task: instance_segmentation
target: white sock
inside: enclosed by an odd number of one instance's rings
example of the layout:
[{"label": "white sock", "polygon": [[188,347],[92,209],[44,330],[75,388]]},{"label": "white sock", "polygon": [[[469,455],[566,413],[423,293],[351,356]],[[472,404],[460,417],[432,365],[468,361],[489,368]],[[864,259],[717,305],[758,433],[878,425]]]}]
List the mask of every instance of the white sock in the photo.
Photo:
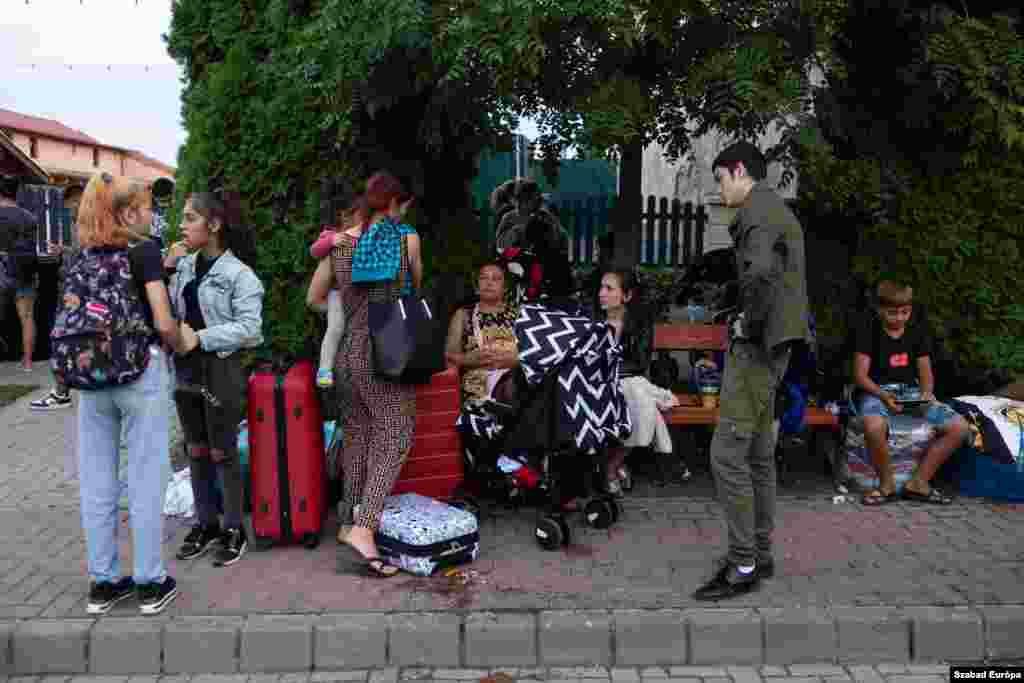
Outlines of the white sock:
[{"label": "white sock", "polygon": [[753,572],[756,566],[754,563],[748,566],[737,566],[738,571],[742,574],[749,574]]}]

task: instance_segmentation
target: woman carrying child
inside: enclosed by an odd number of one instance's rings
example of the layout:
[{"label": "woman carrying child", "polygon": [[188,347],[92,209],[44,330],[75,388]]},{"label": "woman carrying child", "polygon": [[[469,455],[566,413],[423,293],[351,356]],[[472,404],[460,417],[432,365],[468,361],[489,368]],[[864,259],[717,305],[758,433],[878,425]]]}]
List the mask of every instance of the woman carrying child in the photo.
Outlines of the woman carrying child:
[{"label": "woman carrying child", "polygon": [[309,288],[307,303],[324,299],[333,282],[339,289],[347,325],[334,363],[342,416],[344,492],[338,511],[342,524],[338,537],[341,550],[357,570],[371,577],[390,578],[400,571],[380,556],[375,540],[385,499],[390,493],[411,448],[416,409],[415,386],[381,379],[374,371],[368,310],[371,302],[395,301],[402,292],[419,289],[423,277],[419,237],[411,226],[400,223],[412,202],[412,196],[393,175],[381,171],[368,179],[365,194],[356,201],[356,221],[339,235],[339,243],[331,253],[332,270],[318,269]]}]

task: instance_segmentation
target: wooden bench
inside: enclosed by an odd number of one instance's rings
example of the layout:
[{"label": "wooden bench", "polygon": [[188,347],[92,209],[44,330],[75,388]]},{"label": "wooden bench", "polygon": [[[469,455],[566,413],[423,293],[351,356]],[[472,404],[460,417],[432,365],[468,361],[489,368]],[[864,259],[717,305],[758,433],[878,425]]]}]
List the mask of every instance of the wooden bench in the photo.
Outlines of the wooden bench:
[{"label": "wooden bench", "polygon": [[[728,334],[726,325],[687,323],[655,324],[652,348],[655,352],[676,351],[726,351],[728,342]],[[808,444],[809,452],[823,455],[826,475],[832,472],[834,477],[835,460],[839,452],[838,440],[841,427],[837,416],[817,406],[807,406],[803,423],[810,433]],[[674,392],[680,405],[663,412],[667,425],[694,427],[718,425],[719,417],[719,407],[703,407],[700,395]],[[782,483],[788,483],[788,464],[781,455],[782,449],[776,449],[777,475]],[[827,434],[828,438],[819,440],[821,434]]]},{"label": "wooden bench", "polygon": [[[728,343],[728,333],[725,325],[719,325],[688,323],[655,324],[653,339],[653,351],[725,351]],[[719,420],[719,407],[703,407],[700,395],[684,393],[675,393],[680,405],[663,413],[667,424],[692,426],[703,425],[716,425]],[[804,423],[808,428],[838,431],[840,426],[837,417],[819,407],[809,405],[805,414]]]}]

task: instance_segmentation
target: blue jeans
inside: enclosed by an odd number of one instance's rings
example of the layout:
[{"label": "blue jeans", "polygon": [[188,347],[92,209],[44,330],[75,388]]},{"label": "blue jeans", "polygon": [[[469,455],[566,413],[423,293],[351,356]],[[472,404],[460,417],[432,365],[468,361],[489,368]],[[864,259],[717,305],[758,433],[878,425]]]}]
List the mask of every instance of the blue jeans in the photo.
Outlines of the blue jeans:
[{"label": "blue jeans", "polygon": [[137,584],[163,581],[167,573],[162,557],[163,507],[165,490],[170,471],[169,450],[169,376],[168,359],[162,351],[152,346],[149,365],[143,375],[133,383],[101,390],[79,392],[78,447],[82,525],[86,536],[89,575],[94,582],[114,582],[121,578],[118,538],[120,485],[118,475],[120,443],[123,427],[129,456],[127,482],[133,545],[133,578]]},{"label": "blue jeans", "polygon": [[[931,401],[928,405],[918,409],[905,409],[902,414],[912,417],[924,418],[930,424],[936,427],[942,427],[947,425],[958,417],[958,413],[946,404],[936,401]],[[855,401],[858,416],[878,416],[888,418],[892,417],[888,408],[879,397],[864,392],[858,392]],[[896,387],[890,385],[885,385],[881,388],[891,391]]]}]

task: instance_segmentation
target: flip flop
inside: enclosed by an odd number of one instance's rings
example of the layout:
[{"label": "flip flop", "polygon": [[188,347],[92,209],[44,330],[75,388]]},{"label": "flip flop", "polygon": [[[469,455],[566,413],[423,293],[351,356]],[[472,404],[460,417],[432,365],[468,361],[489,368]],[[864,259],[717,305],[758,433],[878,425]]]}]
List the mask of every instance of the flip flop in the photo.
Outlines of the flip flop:
[{"label": "flip flop", "polygon": [[884,505],[895,502],[899,499],[899,495],[894,492],[887,494],[883,494],[879,489],[875,489],[861,498],[861,505],[872,507]]},{"label": "flip flop", "polygon": [[943,494],[933,486],[927,495],[913,491],[905,487],[902,493],[903,499],[907,501],[940,505],[948,505],[953,502],[952,498]]},{"label": "flip flop", "polygon": [[363,566],[363,570],[366,576],[378,578],[391,578],[400,574],[400,568],[381,558],[372,558],[367,560]]},{"label": "flip flop", "polygon": [[371,577],[380,578],[391,578],[400,574],[400,569],[381,557],[366,558],[358,549],[343,541],[339,547],[340,552],[345,554],[349,564],[349,572]]}]

